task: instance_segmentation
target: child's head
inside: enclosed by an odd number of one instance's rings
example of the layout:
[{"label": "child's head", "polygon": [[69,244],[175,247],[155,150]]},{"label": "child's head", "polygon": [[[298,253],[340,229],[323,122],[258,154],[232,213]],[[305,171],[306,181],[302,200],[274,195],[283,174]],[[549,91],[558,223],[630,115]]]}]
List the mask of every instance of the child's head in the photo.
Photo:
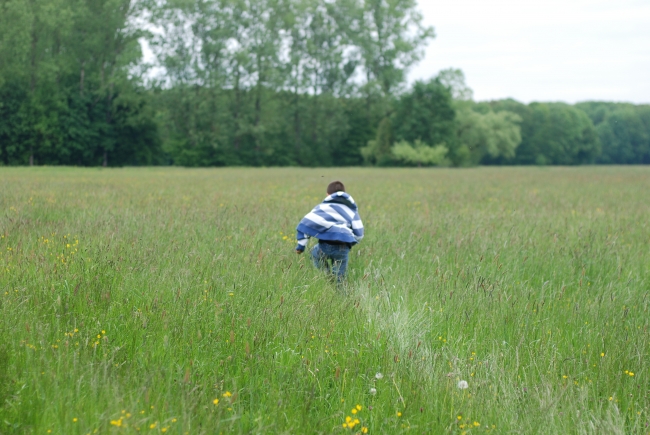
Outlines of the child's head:
[{"label": "child's head", "polygon": [[345,188],[342,182],[338,181],[333,181],[328,185],[327,190],[327,194],[330,195],[332,194],[340,191],[345,192]]}]

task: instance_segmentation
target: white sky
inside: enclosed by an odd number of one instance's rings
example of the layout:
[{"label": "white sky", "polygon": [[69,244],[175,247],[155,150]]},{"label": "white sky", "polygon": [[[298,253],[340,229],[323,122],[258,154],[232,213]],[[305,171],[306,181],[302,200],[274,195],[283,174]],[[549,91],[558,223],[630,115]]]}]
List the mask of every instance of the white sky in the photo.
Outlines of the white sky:
[{"label": "white sky", "polygon": [[418,0],[426,24],[435,27],[436,38],[430,42],[423,60],[410,71],[410,80],[427,79],[436,75],[439,70],[452,67],[462,69],[476,101],[506,98],[510,97],[525,103],[533,101],[562,101],[570,103],[589,100],[625,101],[636,103],[650,103],[650,0]]}]

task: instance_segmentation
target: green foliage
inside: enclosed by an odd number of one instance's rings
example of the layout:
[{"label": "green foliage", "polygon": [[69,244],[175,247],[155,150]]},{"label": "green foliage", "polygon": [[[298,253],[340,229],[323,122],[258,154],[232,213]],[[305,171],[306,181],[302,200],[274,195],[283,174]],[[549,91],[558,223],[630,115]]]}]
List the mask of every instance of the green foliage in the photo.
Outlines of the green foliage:
[{"label": "green foliage", "polygon": [[398,140],[404,140],[411,143],[420,140],[427,144],[454,144],[454,127],[455,111],[453,107],[450,90],[437,79],[433,79],[428,82],[416,81],[411,91],[403,95],[396,104],[394,117],[395,135]]},{"label": "green foliage", "polygon": [[600,150],[598,139],[593,125],[588,117],[581,111],[569,105],[557,103],[532,103],[530,107],[531,111],[531,118],[522,122],[531,122],[532,126],[528,129],[534,133],[522,141],[518,158],[521,163],[528,162],[538,164],[556,164],[565,165],[589,163],[593,163]]},{"label": "green foliage", "polygon": [[412,145],[405,141],[397,142],[391,149],[392,154],[394,159],[407,165],[416,166],[433,166],[445,164],[445,157],[449,150],[443,145],[439,145],[431,147],[418,140]]},{"label": "green foliage", "polygon": [[[374,135],[375,129],[370,127],[363,100],[336,98],[329,94],[317,95],[298,95],[288,92],[275,93],[265,88],[261,92],[263,103],[255,128],[255,95],[251,95],[251,91],[219,91],[199,86],[190,87],[178,86],[171,89],[158,91],[154,98],[165,150],[172,164],[187,166],[215,166],[238,165],[281,166],[299,165],[310,166],[340,164],[358,164],[362,161],[359,149]],[[234,123],[229,109],[239,99],[238,124]],[[210,104],[203,104],[209,98]]]},{"label": "green foliage", "polygon": [[366,147],[361,148],[361,153],[366,163],[376,164],[380,166],[387,166],[391,164],[392,158],[392,153],[391,149],[394,142],[394,138],[393,134],[391,121],[389,117],[384,117],[378,125],[376,140],[369,140]]},{"label": "green foliage", "polygon": [[470,107],[464,107],[457,111],[456,125],[457,131],[457,141],[462,154],[467,158],[461,162],[465,165],[476,165],[483,162],[500,158],[506,160],[511,160],[515,157],[517,148],[521,141],[520,125],[521,119],[518,115],[507,111],[494,112],[490,111],[484,114],[475,111]]},{"label": "green foliage", "polygon": [[593,102],[581,103],[576,106],[587,113],[595,125],[602,147],[602,154],[597,158],[598,163],[615,164],[650,164],[650,106],[645,105],[637,106],[630,104]]},{"label": "green foliage", "polygon": [[[375,127],[379,121],[379,113],[370,111],[368,107],[365,99],[353,98],[344,100],[345,105],[344,118],[347,122],[348,130],[339,143],[332,144],[332,162],[336,165],[361,165],[364,161],[361,151],[375,135]],[[335,126],[337,129],[341,126]]]},{"label": "green foliage", "polygon": [[450,69],[441,70],[437,76],[438,81],[444,86],[450,90],[452,98],[457,101],[471,101],[473,97],[473,90],[466,85],[464,73],[460,69],[448,68]]},{"label": "green foliage", "polygon": [[[141,165],[158,163],[161,156],[160,141],[151,110],[147,103],[148,97],[145,92],[136,90],[114,95],[110,107],[103,98],[95,102],[90,95],[82,96],[75,90],[69,93],[47,95],[38,91],[31,97],[27,89],[8,83],[0,92],[3,103],[0,107],[0,159],[6,165],[24,165],[32,163],[41,164],[95,166],[103,164],[105,150],[110,152],[110,165]],[[105,121],[107,111],[111,116],[110,122]]]},{"label": "green foliage", "polygon": [[[322,0],[260,1],[207,0],[150,4],[153,24],[163,31],[150,40],[165,70],[170,88],[159,91],[158,118],[161,122],[164,148],[172,163],[190,166],[223,165],[306,165],[358,164],[362,161],[360,151],[375,134],[376,127],[389,110],[389,97],[404,81],[404,70],[421,57],[421,48],[432,35],[432,30],[423,26],[414,1],[369,2],[345,1],[335,5]],[[354,80],[357,73],[367,76],[366,83],[359,84]]]},{"label": "green foliage", "polygon": [[0,347],[0,403],[4,404],[7,401],[9,394],[13,388],[15,388],[14,381],[10,375],[9,371],[11,367],[12,369],[10,362],[6,344],[3,343]]},{"label": "green foliage", "polygon": [[138,3],[127,0],[33,0],[27,1],[3,0],[0,4],[0,109],[4,116],[0,117],[0,160],[5,164],[31,164],[102,165],[150,164],[161,160],[157,129],[152,112],[147,107],[148,97],[139,85],[135,68],[141,57],[138,39],[144,34],[130,23],[139,14]]},{"label": "green foliage", "polygon": [[337,8],[331,7],[329,9],[353,46],[358,49],[368,81],[367,87],[377,86],[385,96],[391,96],[404,81],[406,69],[423,57],[423,46],[434,37],[434,29],[424,25],[422,16],[416,9],[417,2],[413,0],[344,0],[337,3]]},{"label": "green foliage", "polygon": [[588,116],[581,109],[562,103],[532,103],[528,105],[524,105],[513,100],[504,100],[482,105],[491,108],[496,112],[507,111],[517,114],[521,119],[521,143],[517,149],[515,157],[511,162],[516,164],[559,165],[573,165],[594,163],[600,152],[600,142],[593,124]]}]

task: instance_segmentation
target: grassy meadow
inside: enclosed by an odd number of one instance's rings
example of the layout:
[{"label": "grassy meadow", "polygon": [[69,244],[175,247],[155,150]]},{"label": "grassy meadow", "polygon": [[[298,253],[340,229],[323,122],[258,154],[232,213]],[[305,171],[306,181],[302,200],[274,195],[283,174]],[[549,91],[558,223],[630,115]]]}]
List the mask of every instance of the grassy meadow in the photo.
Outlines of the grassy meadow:
[{"label": "grassy meadow", "polygon": [[[579,167],[573,168],[379,169],[132,169],[0,168],[0,434],[227,434],[368,434],[650,434],[650,311],[650,167]],[[327,182],[340,178],[359,205],[367,237],[352,250],[347,283],[340,290],[312,266],[307,255],[295,255],[295,225],[324,196]]]}]

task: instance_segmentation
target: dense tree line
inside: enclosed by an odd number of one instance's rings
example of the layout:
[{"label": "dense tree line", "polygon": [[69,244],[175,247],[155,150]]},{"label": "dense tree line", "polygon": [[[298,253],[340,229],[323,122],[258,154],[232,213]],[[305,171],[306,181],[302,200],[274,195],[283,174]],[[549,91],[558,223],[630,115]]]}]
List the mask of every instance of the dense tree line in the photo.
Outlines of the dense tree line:
[{"label": "dense tree line", "polygon": [[156,163],[162,150],[147,91],[140,86],[134,74],[141,57],[139,39],[143,33],[129,22],[142,12],[127,0],[0,0],[0,161],[5,164],[25,164],[112,165]]},{"label": "dense tree line", "polygon": [[595,126],[596,131],[600,140],[602,151],[596,158],[596,162],[606,164],[650,164],[650,105],[635,106],[631,104],[599,102],[578,103],[576,107],[585,112],[589,117]]},{"label": "dense tree line", "polygon": [[[0,0],[0,164],[133,165],[168,164],[190,166],[261,165],[424,165],[531,164],[650,163],[650,106],[593,102],[570,105],[559,103],[520,103],[513,100],[474,102],[460,70],[445,70],[432,79],[406,86],[406,72],[421,58],[423,46],[434,37],[433,29],[425,26],[413,0]],[[142,59],[141,42],[147,40],[155,52],[159,73],[148,71]]]}]

